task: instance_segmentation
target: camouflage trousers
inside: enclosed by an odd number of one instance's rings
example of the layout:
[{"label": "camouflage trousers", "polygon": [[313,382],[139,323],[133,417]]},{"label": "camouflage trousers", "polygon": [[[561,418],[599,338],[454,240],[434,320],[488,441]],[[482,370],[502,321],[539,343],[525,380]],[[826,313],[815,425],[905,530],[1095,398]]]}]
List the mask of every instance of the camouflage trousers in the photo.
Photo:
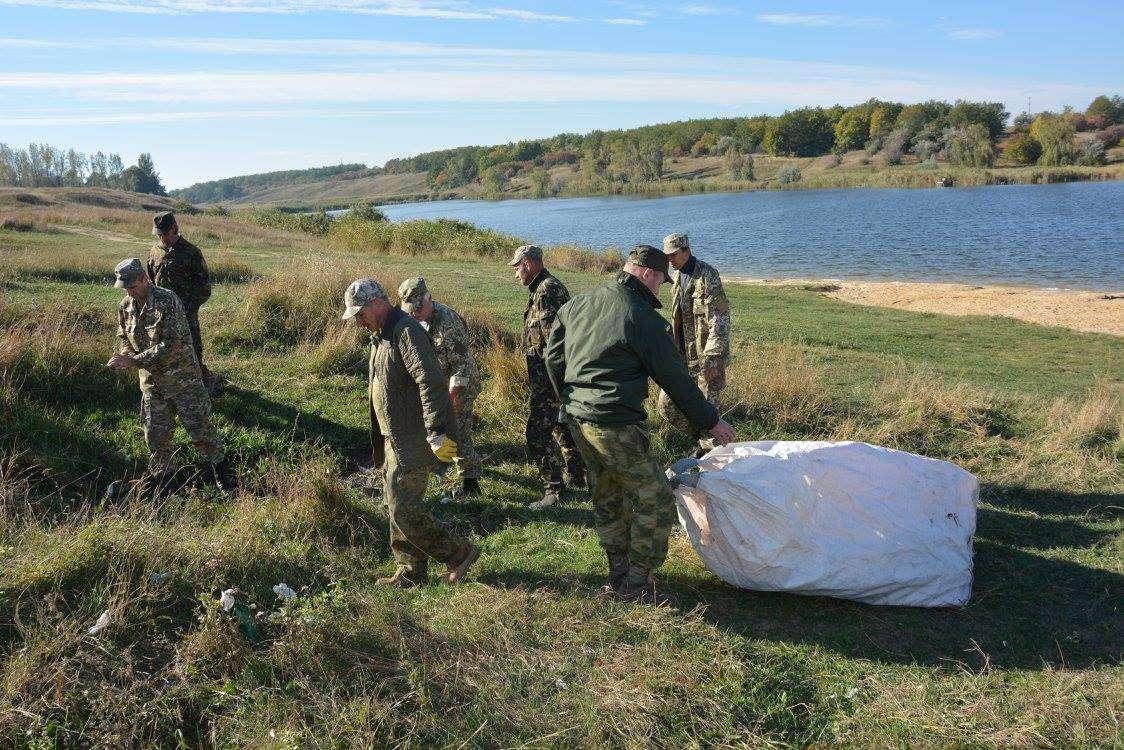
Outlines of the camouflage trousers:
[{"label": "camouflage trousers", "polygon": [[[692,441],[698,440],[700,444],[709,447],[713,447],[708,436],[688,420],[686,416],[677,408],[665,392],[661,390],[657,402],[657,410],[668,422],[675,433],[686,436]],[[702,373],[702,367],[688,367],[691,374],[695,376],[699,387],[709,402],[720,409],[720,396],[726,385],[724,372],[712,383],[708,383]]]},{"label": "camouflage trousers", "polygon": [[191,335],[193,347],[196,353],[197,360],[202,368],[202,360],[203,348],[200,324],[198,314],[198,309],[192,310],[185,310],[189,328]]},{"label": "camouflage trousers", "polygon": [[169,395],[159,388],[142,389],[142,419],[146,444],[150,452],[149,472],[153,474],[164,473],[172,467],[172,440],[177,416],[198,450],[209,461],[216,464],[225,458],[224,448],[211,420],[211,401],[200,380]]},{"label": "camouflage trousers", "polygon": [[387,501],[391,549],[398,564],[411,570],[423,569],[430,557],[442,563],[448,560],[466,544],[466,540],[450,532],[438,522],[424,502],[432,463],[405,467],[398,462],[400,458],[394,449],[391,440],[385,441],[384,484],[384,496]]},{"label": "camouflage trousers", "polygon": [[651,457],[648,430],[642,425],[603,426],[571,418],[570,429],[589,470],[595,521],[601,544],[608,554],[627,553],[631,562],[651,569],[660,566],[667,558],[669,534],[676,519],[676,505],[665,474]]},{"label": "camouflage trousers", "polygon": [[474,420],[473,408],[480,389],[466,390],[460,409],[454,408],[457,430],[458,455],[454,460],[455,465],[462,479],[467,478],[480,478],[482,471],[482,459],[475,447],[473,438]]},{"label": "camouflage trousers", "polygon": [[545,488],[558,491],[563,487],[563,465],[570,477],[584,474],[583,458],[566,426],[558,423],[560,403],[547,374],[543,358],[527,355],[527,361],[529,380],[530,406],[526,430],[526,443],[529,462],[537,467]]}]

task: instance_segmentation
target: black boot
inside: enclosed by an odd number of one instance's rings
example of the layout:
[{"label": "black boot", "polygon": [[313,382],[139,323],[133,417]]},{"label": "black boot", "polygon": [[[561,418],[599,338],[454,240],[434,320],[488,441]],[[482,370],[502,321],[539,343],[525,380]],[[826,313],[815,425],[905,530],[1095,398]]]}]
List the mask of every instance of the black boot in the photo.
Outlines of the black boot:
[{"label": "black boot", "polygon": [[466,498],[479,496],[481,493],[479,479],[475,477],[467,477],[463,479],[461,491],[461,497]]},{"label": "black boot", "polygon": [[239,488],[239,484],[237,475],[228,457],[224,457],[222,461],[211,465],[214,474],[216,485],[222,494],[227,497],[233,497],[237,496]]},{"label": "black boot", "polygon": [[134,488],[138,501],[158,503],[166,499],[170,493],[170,486],[171,474],[167,472],[155,473],[150,472],[143,475]]},{"label": "black boot", "polygon": [[639,565],[631,564],[626,575],[620,585],[616,590],[619,599],[658,606],[678,607],[677,602],[673,597],[656,589],[656,583],[651,570]]},{"label": "black boot", "polygon": [[628,552],[608,552],[609,572],[607,583],[605,591],[609,593],[615,592],[619,589],[629,572],[630,561]]}]

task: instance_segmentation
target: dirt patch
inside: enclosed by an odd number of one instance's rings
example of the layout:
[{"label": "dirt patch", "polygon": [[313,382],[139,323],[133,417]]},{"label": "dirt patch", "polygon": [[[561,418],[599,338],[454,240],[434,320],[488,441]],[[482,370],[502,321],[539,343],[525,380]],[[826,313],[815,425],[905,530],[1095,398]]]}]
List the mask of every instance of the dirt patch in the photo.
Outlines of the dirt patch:
[{"label": "dirt patch", "polygon": [[954,315],[977,315],[1010,317],[1036,324],[1063,327],[1078,331],[1124,336],[1124,294],[1063,289],[918,282],[859,282],[840,280],[732,278],[732,282],[753,283],[774,286],[795,286],[822,293],[828,297],[858,304]]}]

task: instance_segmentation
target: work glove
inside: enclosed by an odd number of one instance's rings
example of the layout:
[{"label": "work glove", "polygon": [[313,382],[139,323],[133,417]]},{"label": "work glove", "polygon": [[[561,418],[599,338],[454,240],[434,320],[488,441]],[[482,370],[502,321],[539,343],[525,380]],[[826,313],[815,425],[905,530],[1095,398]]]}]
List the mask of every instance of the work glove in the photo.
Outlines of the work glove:
[{"label": "work glove", "polygon": [[427,440],[434,454],[438,460],[444,463],[451,463],[456,456],[458,448],[456,442],[444,434],[430,435]]}]

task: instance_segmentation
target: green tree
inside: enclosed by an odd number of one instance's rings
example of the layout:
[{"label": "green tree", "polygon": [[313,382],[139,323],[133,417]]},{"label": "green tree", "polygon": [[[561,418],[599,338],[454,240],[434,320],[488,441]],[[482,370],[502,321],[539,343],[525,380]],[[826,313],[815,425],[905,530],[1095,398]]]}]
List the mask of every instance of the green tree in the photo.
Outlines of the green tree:
[{"label": "green tree", "polygon": [[121,176],[121,185],[124,189],[136,192],[163,196],[167,194],[156,171],[151,155],[143,152],[139,157],[136,165],[128,168]]},{"label": "green tree", "polygon": [[986,128],[989,134],[989,138],[993,140],[999,137],[1004,131],[1008,117],[1008,113],[1003,104],[998,102],[970,102],[962,100],[958,100],[948,113],[947,118],[948,124],[954,128],[962,129],[971,124],[981,124]]},{"label": "green tree", "polygon": [[754,161],[751,155],[742,154],[737,148],[731,148],[726,151],[724,158],[724,164],[728,174],[734,180],[743,180],[750,181],[754,180]]},{"label": "green tree", "polygon": [[994,150],[990,136],[985,124],[974,122],[959,128],[954,129],[949,138],[950,162],[959,166],[983,167],[990,166],[994,161]]},{"label": "green tree", "polygon": [[1101,94],[1093,100],[1085,111],[1085,116],[1096,128],[1101,129],[1113,124],[1124,122],[1124,100],[1119,96],[1109,97]]},{"label": "green tree", "polygon": [[871,110],[869,118],[869,130],[868,134],[871,139],[884,136],[892,130],[899,115],[904,105],[886,102],[880,102]]},{"label": "green tree", "polygon": [[1019,132],[1008,139],[1003,148],[1003,155],[1006,160],[1017,165],[1024,165],[1035,164],[1041,153],[1041,146],[1029,133]]},{"label": "green tree", "polygon": [[1030,128],[1030,136],[1040,144],[1041,152],[1037,164],[1051,166],[1073,163],[1076,155],[1075,126],[1065,115],[1060,116],[1049,113],[1040,113]]},{"label": "green tree", "polygon": [[805,108],[786,112],[772,120],[766,130],[763,143],[764,150],[771,155],[813,156],[827,153],[835,143],[835,138],[829,121],[823,110],[818,108]]},{"label": "green tree", "polygon": [[531,190],[533,198],[544,198],[549,196],[550,192],[550,176],[546,169],[542,168],[537,168],[530,173]]},{"label": "green tree", "polygon": [[481,181],[484,190],[485,196],[491,199],[497,199],[501,196],[508,183],[507,177],[499,170],[493,167],[489,167],[482,175]]},{"label": "green tree", "polygon": [[834,129],[834,136],[836,148],[841,151],[847,151],[861,148],[868,138],[868,134],[871,128],[870,110],[865,104],[848,109],[836,123]]}]

